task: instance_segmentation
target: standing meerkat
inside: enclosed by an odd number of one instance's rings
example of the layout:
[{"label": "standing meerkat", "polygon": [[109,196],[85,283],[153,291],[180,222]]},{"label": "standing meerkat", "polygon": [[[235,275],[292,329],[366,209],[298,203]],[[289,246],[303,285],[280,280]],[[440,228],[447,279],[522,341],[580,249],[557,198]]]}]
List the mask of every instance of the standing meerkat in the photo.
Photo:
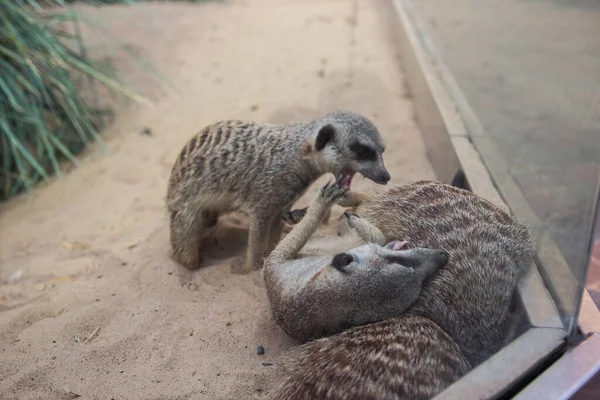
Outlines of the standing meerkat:
[{"label": "standing meerkat", "polygon": [[265,262],[263,273],[267,293],[273,317],[288,335],[301,342],[340,332],[347,328],[379,321],[402,314],[414,303],[420,293],[423,281],[428,278],[448,261],[448,255],[444,250],[421,248],[407,249],[407,242],[394,240],[386,244],[386,239],[376,227],[355,215],[344,213],[350,227],[357,233],[357,237],[333,238],[325,244],[321,242],[317,251],[300,252],[315,231],[323,217],[331,207],[349,189],[343,178],[332,185],[328,184],[320,190],[301,221],[276,247]]},{"label": "standing meerkat", "polygon": [[335,111],[311,122],[273,125],[239,121],[222,121],[206,127],[184,146],[172,169],[167,191],[167,207],[170,214],[170,238],[174,259],[190,269],[197,269],[202,261],[200,244],[203,231],[215,225],[221,214],[234,211],[246,212],[250,219],[248,247],[246,254],[233,262],[233,269],[243,273],[258,267],[279,241],[283,226],[282,216],[316,179],[329,172],[339,176],[344,173],[352,177],[356,172],[380,184],[386,184],[391,178],[384,165],[382,154],[385,148],[380,133],[372,122],[364,116],[348,111]]},{"label": "standing meerkat", "polygon": [[401,237],[409,242],[408,247],[444,248],[450,255],[448,263],[425,282],[419,297],[405,314],[379,322],[352,328],[336,335],[312,341],[291,351],[286,365],[284,377],[269,395],[269,399],[287,400],[306,399],[395,399],[431,399],[500,349],[507,339],[510,321],[509,314],[518,280],[533,263],[534,245],[527,227],[508,213],[470,192],[437,182],[423,182],[393,187],[357,208],[357,214],[377,228],[386,239]]}]

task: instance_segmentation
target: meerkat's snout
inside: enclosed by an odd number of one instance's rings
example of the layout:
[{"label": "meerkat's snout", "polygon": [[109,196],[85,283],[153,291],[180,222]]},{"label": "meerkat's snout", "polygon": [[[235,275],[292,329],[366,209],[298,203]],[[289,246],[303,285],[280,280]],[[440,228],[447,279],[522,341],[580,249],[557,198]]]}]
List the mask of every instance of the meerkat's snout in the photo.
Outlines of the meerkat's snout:
[{"label": "meerkat's snout", "polygon": [[378,176],[378,178],[374,180],[376,183],[385,185],[386,184],[390,181],[391,177],[388,171],[384,169]]},{"label": "meerkat's snout", "polygon": [[445,266],[448,263],[449,259],[449,253],[443,250],[436,250],[434,254],[434,258],[436,259],[437,264],[441,267]]},{"label": "meerkat's snout", "polygon": [[366,178],[369,179],[378,184],[385,185],[390,181],[391,177],[389,173],[383,164],[382,159],[381,162],[374,165],[371,163],[366,165],[362,168],[358,168],[357,172],[358,172]]},{"label": "meerkat's snout", "polygon": [[[385,167],[382,157],[376,164],[375,166],[371,168],[362,175],[364,175],[373,181],[378,184],[385,185],[389,182],[391,178],[390,174]],[[369,176],[365,175],[366,172]]]}]

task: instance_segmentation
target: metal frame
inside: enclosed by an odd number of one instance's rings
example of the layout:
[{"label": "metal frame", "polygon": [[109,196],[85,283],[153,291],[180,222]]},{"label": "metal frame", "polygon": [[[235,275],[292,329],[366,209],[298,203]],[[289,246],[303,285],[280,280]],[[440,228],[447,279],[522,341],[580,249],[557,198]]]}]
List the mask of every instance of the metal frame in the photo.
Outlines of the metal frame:
[{"label": "metal frame", "polygon": [[[407,82],[414,101],[416,117],[423,134],[429,160],[439,180],[449,183],[456,171],[461,169],[473,191],[500,207],[527,218],[537,231],[539,260],[519,283],[517,296],[532,327],[492,357],[438,395],[435,399],[475,399],[508,398],[518,392],[518,399],[541,398],[557,398],[548,394],[553,387],[564,393],[578,385],[598,367],[593,363],[582,364],[577,373],[565,374],[574,360],[582,360],[585,351],[600,350],[600,340],[594,336],[562,355],[568,346],[568,334],[574,330],[572,326],[565,326],[560,316],[560,310],[573,294],[564,292],[564,286],[551,284],[566,279],[575,280],[569,267],[542,224],[533,212],[507,170],[505,160],[484,140],[485,132],[445,66],[435,55],[432,45],[420,29],[407,0],[392,0],[399,22],[398,36]],[[600,313],[584,288],[583,297],[575,306],[579,317],[579,330],[585,333],[600,332]],[[550,368],[536,379],[536,377],[551,364]],[[494,166],[488,169],[485,164]],[[552,297],[547,288],[551,289]]]},{"label": "metal frame", "polygon": [[551,399],[561,400],[568,399],[596,373],[600,370],[600,334],[595,333],[579,345],[565,353],[563,357],[535,379],[530,385],[516,395],[513,399],[518,400],[527,400],[538,399],[542,400]]}]

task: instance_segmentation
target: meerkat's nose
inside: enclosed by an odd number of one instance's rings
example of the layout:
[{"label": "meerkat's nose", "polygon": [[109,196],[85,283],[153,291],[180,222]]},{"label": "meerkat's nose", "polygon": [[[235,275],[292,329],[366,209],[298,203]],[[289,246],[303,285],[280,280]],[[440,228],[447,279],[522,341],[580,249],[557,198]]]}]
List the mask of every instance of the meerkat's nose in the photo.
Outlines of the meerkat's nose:
[{"label": "meerkat's nose", "polygon": [[361,218],[356,214],[347,212],[345,212],[344,211],[343,216],[345,216],[348,221],[349,221],[351,217]]},{"label": "meerkat's nose", "polygon": [[388,171],[386,170],[384,170],[379,176],[377,180],[377,183],[384,184],[384,185],[388,183],[390,181],[391,177]]}]

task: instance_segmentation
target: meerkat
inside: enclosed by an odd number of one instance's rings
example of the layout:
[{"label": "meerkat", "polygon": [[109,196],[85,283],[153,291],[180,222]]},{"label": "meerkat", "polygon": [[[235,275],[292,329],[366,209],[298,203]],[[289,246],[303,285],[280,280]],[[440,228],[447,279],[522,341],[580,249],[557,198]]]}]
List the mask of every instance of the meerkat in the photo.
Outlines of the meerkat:
[{"label": "meerkat", "polygon": [[371,121],[362,115],[348,111],[334,111],[310,122],[275,125],[238,121],[223,121],[207,126],[184,146],[172,168],[167,191],[167,208],[170,214],[170,238],[173,258],[190,269],[197,269],[202,263],[200,244],[205,229],[215,226],[220,214],[236,211],[246,212],[250,218],[248,248],[245,255],[233,261],[232,266],[237,272],[247,272],[262,265],[263,259],[275,247],[281,236],[283,225],[282,216],[316,179],[328,172],[338,176],[344,173],[351,177],[357,172],[378,184],[385,184],[391,179],[382,157],[385,147],[379,131]]},{"label": "meerkat", "polygon": [[350,226],[365,244],[354,247],[356,242],[340,240],[341,250],[336,254],[331,246],[326,246],[324,254],[298,254],[316,230],[325,213],[348,190],[347,179],[342,178],[333,185],[329,184],[321,188],[301,222],[282,240],[272,252],[265,263],[263,273],[268,298],[274,320],[288,335],[301,342],[340,332],[347,328],[378,321],[399,315],[406,311],[418,297],[423,282],[448,261],[448,255],[444,250],[421,248],[406,249],[406,241],[394,240],[386,244],[386,239],[380,231],[371,224],[355,215],[345,213]]},{"label": "meerkat", "polygon": [[[468,191],[437,182],[423,181],[391,188],[356,208],[357,214],[381,231],[386,239],[401,237],[409,242],[408,247],[418,246],[445,249],[450,256],[447,264],[425,281],[419,297],[405,314],[383,321],[352,328],[338,334],[312,341],[291,351],[285,366],[284,378],[268,395],[269,399],[287,400],[304,399],[428,399],[433,397],[499,350],[506,341],[509,322],[509,312],[518,280],[533,263],[534,244],[527,226],[506,212]],[[300,222],[309,217],[310,209]]]}]

